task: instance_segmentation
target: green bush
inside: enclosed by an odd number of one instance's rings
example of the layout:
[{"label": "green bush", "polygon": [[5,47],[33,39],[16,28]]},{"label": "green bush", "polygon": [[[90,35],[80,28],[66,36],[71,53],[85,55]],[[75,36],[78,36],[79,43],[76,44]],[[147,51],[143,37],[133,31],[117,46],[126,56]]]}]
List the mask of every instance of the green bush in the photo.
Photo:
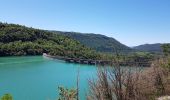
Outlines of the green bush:
[{"label": "green bush", "polygon": [[13,98],[10,94],[6,94],[2,96],[1,99],[2,100],[13,100]]}]

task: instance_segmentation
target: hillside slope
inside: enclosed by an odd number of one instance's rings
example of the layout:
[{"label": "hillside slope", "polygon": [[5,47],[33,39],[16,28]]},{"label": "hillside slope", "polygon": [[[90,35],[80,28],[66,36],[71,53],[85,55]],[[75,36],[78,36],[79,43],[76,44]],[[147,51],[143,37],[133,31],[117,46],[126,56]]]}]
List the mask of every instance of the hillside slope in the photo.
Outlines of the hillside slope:
[{"label": "hillside slope", "polygon": [[103,52],[110,52],[112,53],[116,51],[121,52],[127,52],[131,51],[131,48],[128,47],[123,44],[122,44],[115,39],[113,38],[98,34],[93,34],[91,33],[87,34],[83,33],[69,32],[64,32],[54,31],[52,32],[62,34],[64,35],[72,38],[78,41],[88,47],[95,49],[96,51]]},{"label": "hillside slope", "polygon": [[133,48],[140,51],[154,52],[162,52],[161,45],[163,44],[157,43],[155,44],[147,44],[141,45],[134,47]]},{"label": "hillside slope", "polygon": [[87,58],[94,59],[98,56],[96,52],[95,51],[91,49],[86,47],[77,41],[67,37],[59,34],[55,34],[51,32],[49,32],[42,30],[36,29],[14,24],[0,23],[0,56],[4,56],[23,55],[42,55],[43,52],[50,53],[48,54],[55,55],[71,57],[82,58]]}]

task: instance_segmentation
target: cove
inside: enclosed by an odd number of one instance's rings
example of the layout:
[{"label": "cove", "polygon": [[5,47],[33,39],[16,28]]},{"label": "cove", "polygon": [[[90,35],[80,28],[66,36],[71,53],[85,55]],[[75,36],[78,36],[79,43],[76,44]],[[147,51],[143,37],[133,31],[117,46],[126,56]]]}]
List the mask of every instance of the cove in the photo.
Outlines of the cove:
[{"label": "cove", "polygon": [[79,69],[79,75],[80,80],[79,85],[80,90],[79,97],[80,95],[80,100],[84,100],[86,99],[86,95],[88,92],[88,79],[95,78],[96,76],[96,67],[94,66],[89,65],[85,65],[69,63],[65,63],[65,62],[52,59],[45,58],[41,56],[26,56],[22,57],[0,57],[0,96],[1,96],[6,93],[11,93],[14,99],[15,100],[56,100],[58,96],[58,86],[62,86],[70,88],[75,87],[76,87],[76,83],[77,73]]}]

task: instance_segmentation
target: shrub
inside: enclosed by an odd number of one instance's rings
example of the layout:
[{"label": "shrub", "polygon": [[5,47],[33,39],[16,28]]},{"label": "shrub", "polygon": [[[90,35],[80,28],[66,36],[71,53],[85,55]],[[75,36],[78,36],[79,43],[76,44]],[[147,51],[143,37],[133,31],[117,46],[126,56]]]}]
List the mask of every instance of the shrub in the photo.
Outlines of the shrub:
[{"label": "shrub", "polygon": [[6,94],[2,96],[1,100],[13,100],[12,96],[10,94]]}]

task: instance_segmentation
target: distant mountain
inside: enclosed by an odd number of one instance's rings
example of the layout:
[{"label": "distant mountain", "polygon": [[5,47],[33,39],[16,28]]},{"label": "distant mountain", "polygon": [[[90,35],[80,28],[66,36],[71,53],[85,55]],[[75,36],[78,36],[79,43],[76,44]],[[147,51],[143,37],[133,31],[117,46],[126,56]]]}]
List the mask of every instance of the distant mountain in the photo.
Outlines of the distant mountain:
[{"label": "distant mountain", "polygon": [[116,52],[114,51],[123,52],[128,52],[132,50],[132,49],[121,43],[115,39],[113,38],[98,34],[89,33],[85,33],[69,32],[65,32],[53,31],[56,33],[62,34],[66,36],[70,37],[78,41],[88,47],[95,49],[96,51],[103,52]]},{"label": "distant mountain", "polygon": [[157,44],[148,44],[140,45],[132,48],[140,51],[154,52],[162,52],[161,45],[163,44],[159,43],[155,43]]}]

